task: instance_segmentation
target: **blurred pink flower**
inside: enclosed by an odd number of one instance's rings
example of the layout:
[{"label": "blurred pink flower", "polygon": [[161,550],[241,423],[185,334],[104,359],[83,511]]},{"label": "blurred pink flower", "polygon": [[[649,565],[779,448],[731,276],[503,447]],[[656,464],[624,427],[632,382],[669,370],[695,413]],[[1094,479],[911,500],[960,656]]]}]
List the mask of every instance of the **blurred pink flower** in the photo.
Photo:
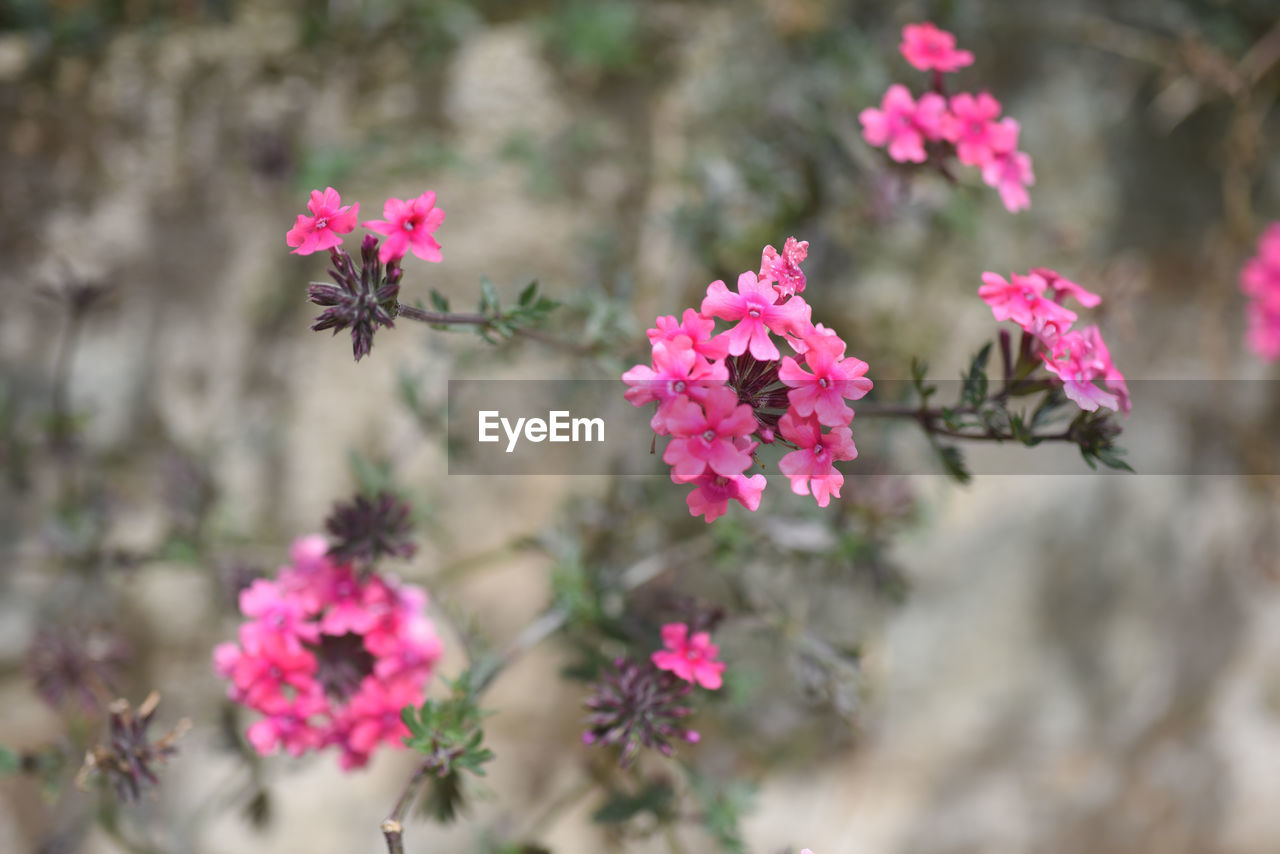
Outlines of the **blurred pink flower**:
[{"label": "blurred pink flower", "polygon": [[931,22],[918,23],[904,26],[900,51],[910,64],[921,71],[936,70],[942,72],[953,72],[972,64],[975,59],[970,51],[955,49],[956,40],[954,35],[938,28]]},{"label": "blurred pink flower", "polygon": [[1246,343],[1259,358],[1268,362],[1280,359],[1280,221],[1269,225],[1260,237],[1256,256],[1246,263],[1240,274],[1240,286],[1243,293],[1251,299],[1246,311],[1247,324]]},{"label": "blurred pink flower", "polygon": [[313,190],[307,206],[312,216],[298,215],[295,225],[286,234],[287,246],[294,247],[293,254],[305,255],[342,245],[342,239],[339,235],[351,232],[356,227],[359,205],[341,206],[340,194],[331,186],[322,191]]},{"label": "blurred pink flower", "polygon": [[1033,274],[1025,276],[1011,274],[1012,282],[1007,281],[1001,276],[992,272],[984,272],[978,294],[990,307],[997,321],[1011,320],[1033,335],[1051,337],[1067,330],[1078,317],[1075,313],[1042,295],[1048,284],[1041,276]]},{"label": "blurred pink flower", "polygon": [[400,260],[410,249],[415,256],[430,262],[440,262],[442,258],[441,247],[432,235],[445,220],[445,211],[435,207],[436,194],[430,190],[414,199],[406,200],[391,198],[387,199],[384,206],[384,220],[366,221],[363,226],[386,237],[379,250],[379,260],[384,264]]},{"label": "blurred pink flower", "polygon": [[661,633],[665,650],[654,652],[651,657],[653,664],[660,669],[671,672],[680,679],[697,684],[709,690],[716,690],[722,686],[722,674],[726,667],[725,663],[714,660],[719,652],[718,646],[711,643],[709,633],[697,632],[690,637],[688,625],[681,623],[670,623],[662,626]]},{"label": "blurred pink flower", "polygon": [[942,133],[947,104],[943,97],[935,93],[924,93],[917,102],[906,87],[900,84],[892,84],[885,93],[880,109],[867,107],[859,115],[864,138],[870,145],[881,147],[887,144],[890,158],[898,162],[923,163],[927,158],[924,141],[940,139]]},{"label": "blurred pink flower", "polygon": [[1014,213],[1029,207],[1029,196],[1026,188],[1035,182],[1030,155],[1016,149],[1019,133],[1019,125],[1014,119],[1006,118],[997,125],[1003,129],[994,135],[988,161],[982,167],[983,180],[987,185],[997,189],[1007,210]]},{"label": "blurred pink flower", "polygon": [[956,145],[957,158],[964,164],[983,167],[990,161],[995,151],[1009,151],[1016,147],[1017,124],[996,121],[1001,111],[1001,104],[987,92],[981,92],[977,96],[967,93],[959,93],[950,99],[950,111],[944,114],[941,125],[941,136]]}]

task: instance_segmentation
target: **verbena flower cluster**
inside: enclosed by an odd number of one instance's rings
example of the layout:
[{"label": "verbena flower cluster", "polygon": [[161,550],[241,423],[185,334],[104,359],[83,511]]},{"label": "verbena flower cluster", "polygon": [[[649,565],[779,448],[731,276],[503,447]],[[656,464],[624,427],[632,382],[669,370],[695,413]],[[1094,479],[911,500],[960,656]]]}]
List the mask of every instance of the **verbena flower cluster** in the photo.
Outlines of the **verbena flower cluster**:
[{"label": "verbena flower cluster", "polygon": [[1240,286],[1245,295],[1251,298],[1246,310],[1247,324],[1246,340],[1250,349],[1261,359],[1270,362],[1280,359],[1280,222],[1274,222],[1268,226],[1259,239],[1256,256],[1247,262],[1240,274]]},{"label": "verbena flower cluster", "polygon": [[310,301],[325,308],[311,328],[316,331],[351,329],[354,356],[357,361],[370,352],[374,333],[380,327],[393,327],[398,309],[399,282],[402,276],[401,261],[408,252],[428,262],[442,262],[441,247],[433,235],[446,218],[443,210],[435,207],[436,193],[428,191],[413,199],[388,198],[384,205],[384,219],[363,222],[362,226],[374,233],[365,235],[361,245],[359,265],[342,247],[342,237],[356,228],[359,203],[343,206],[338,191],[330,186],[323,191],[313,190],[307,207],[311,215],[299,214],[293,228],[286,233],[286,242],[295,254],[305,255],[328,249],[333,264],[327,272],[335,284],[312,283],[309,289]]},{"label": "verbena flower cluster", "polygon": [[281,568],[275,580],[259,579],[240,594],[240,610],[247,619],[239,628],[239,642],[222,644],[214,650],[215,671],[230,682],[229,697],[264,716],[248,728],[247,739],[264,756],[281,748],[293,756],[334,746],[340,750],[339,764],[345,769],[363,766],[380,743],[403,747],[402,738],[410,733],[399,715],[403,707],[422,702],[424,688],[443,647],[424,611],[427,597],[422,590],[371,571],[361,574],[350,565],[334,561],[325,538],[315,535],[295,541],[291,551],[292,564]]},{"label": "verbena flower cluster", "polygon": [[[724,514],[731,498],[754,512],[767,482],[763,474],[745,475],[760,444],[778,443],[793,450],[781,458],[778,468],[789,477],[795,494],[812,494],[822,507],[838,494],[844,477],[832,464],[857,457],[850,427],[855,412],[845,401],[861,399],[872,387],[865,361],[845,356],[846,344],[833,330],[811,323],[811,308],[800,295],[807,283],[799,264],[807,257],[808,243],[790,237],[781,252],[766,246],[759,271],[742,273],[733,292],[721,280],[711,283],[699,310],[686,309],[679,321],[673,316],[659,317],[648,333],[652,351],[652,364],[635,366],[621,376],[630,387],[625,397],[638,407],[656,401],[658,409],[649,423],[657,435],[671,437],[662,459],[672,466],[672,481],[696,485],[687,500],[691,513],[710,522]],[[774,337],[786,344],[794,355],[783,356]],[[733,324],[717,334],[716,318]]]},{"label": "verbena flower cluster", "polygon": [[585,744],[618,747],[621,751],[621,763],[626,766],[633,762],[641,747],[655,749],[667,756],[673,753],[672,741],[699,742],[699,733],[684,726],[683,721],[693,710],[684,703],[695,684],[711,691],[720,689],[726,664],[715,660],[719,651],[706,631],[692,631],[690,624],[670,623],[662,626],[661,635],[665,649],[654,652],[646,663],[619,657],[595,686],[585,705],[590,712],[582,739]]},{"label": "verbena flower cluster", "polygon": [[1011,274],[1009,280],[992,272],[984,272],[978,294],[990,306],[996,321],[1010,320],[1024,331],[1024,345],[1062,385],[1063,392],[1083,410],[1096,411],[1100,406],[1127,413],[1131,410],[1129,394],[1124,375],[1116,368],[1097,325],[1073,329],[1078,314],[1062,305],[1068,296],[1089,309],[1101,304],[1101,297],[1047,268],[1033,268],[1025,275]]},{"label": "verbena flower cluster", "polygon": [[1030,156],[1018,150],[1020,125],[1014,118],[1000,118],[1001,104],[987,92],[946,95],[944,75],[973,64],[973,53],[955,48],[955,37],[929,22],[904,26],[900,52],[915,69],[933,72],[932,90],[914,98],[905,84],[891,84],[878,108],[866,108],[859,115],[865,141],[876,147],[887,147],[890,158],[901,163],[923,163],[932,158],[939,161],[951,152],[963,164],[981,169],[984,183],[997,189],[1006,208],[1012,213],[1030,207],[1027,187],[1035,183]]}]

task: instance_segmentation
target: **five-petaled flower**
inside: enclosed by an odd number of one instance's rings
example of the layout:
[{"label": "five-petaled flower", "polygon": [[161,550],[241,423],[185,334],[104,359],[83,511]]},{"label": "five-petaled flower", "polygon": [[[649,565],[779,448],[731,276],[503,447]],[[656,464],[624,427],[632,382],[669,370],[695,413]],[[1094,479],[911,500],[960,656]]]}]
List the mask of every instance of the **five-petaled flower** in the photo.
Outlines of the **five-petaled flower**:
[{"label": "five-petaled flower", "polygon": [[342,242],[341,234],[349,233],[355,228],[358,216],[359,204],[342,207],[339,193],[331,186],[322,191],[313,190],[307,206],[312,216],[298,215],[295,226],[286,233],[287,246],[293,247],[293,253],[304,255],[340,246]]},{"label": "five-petaled flower", "polygon": [[957,49],[955,36],[951,33],[940,29],[930,22],[906,25],[903,29],[900,51],[911,65],[922,71],[954,72],[973,63],[974,57],[970,51]]},{"label": "five-petaled flower", "polygon": [[880,108],[866,108],[859,115],[864,137],[869,144],[878,147],[887,145],[890,158],[898,162],[922,163],[928,158],[923,143],[941,138],[947,103],[942,96],[932,92],[923,94],[917,103],[906,87],[895,83],[885,93]]},{"label": "five-petaled flower", "polygon": [[415,198],[408,200],[388,198],[384,206],[384,220],[374,220],[363,223],[363,227],[386,236],[379,251],[379,260],[384,264],[399,260],[409,251],[421,259],[432,262],[442,261],[441,246],[432,235],[444,221],[445,211],[435,207],[436,194],[430,190]]},{"label": "five-petaled flower", "polygon": [[719,647],[711,642],[709,632],[697,632],[690,634],[689,626],[682,623],[668,623],[661,628],[661,636],[666,649],[654,652],[651,657],[653,664],[660,669],[671,672],[679,678],[710,690],[716,690],[722,686],[722,674],[726,667],[725,663],[715,660],[719,653]]}]

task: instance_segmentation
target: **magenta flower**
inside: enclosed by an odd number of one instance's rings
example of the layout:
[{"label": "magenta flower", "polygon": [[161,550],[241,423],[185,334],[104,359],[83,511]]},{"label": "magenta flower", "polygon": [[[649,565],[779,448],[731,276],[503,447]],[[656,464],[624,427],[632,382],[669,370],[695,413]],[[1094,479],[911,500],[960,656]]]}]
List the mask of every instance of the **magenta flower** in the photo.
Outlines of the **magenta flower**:
[{"label": "magenta flower", "polygon": [[846,343],[836,335],[816,334],[805,338],[804,363],[813,373],[806,372],[792,357],[784,357],[778,373],[779,379],[792,390],[787,394],[792,408],[800,416],[817,415],[819,423],[832,427],[848,425],[854,416],[854,411],[844,401],[861,399],[871,390],[873,383],[864,376],[868,368],[867,363],[855,358],[843,358]]},{"label": "magenta flower", "polygon": [[398,711],[406,704],[421,702],[424,686],[441,652],[441,644],[424,612],[426,594],[370,570],[358,577],[350,565],[335,563],[323,538],[309,537],[294,543],[292,565],[283,567],[275,581],[258,581],[240,597],[247,621],[239,628],[240,643],[221,644],[214,651],[214,672],[230,682],[228,696],[264,716],[250,726],[245,736],[262,755],[282,749],[295,756],[311,750],[340,746],[342,768],[363,766],[376,746],[385,742],[398,746],[402,730]]},{"label": "magenta flower", "polygon": [[663,461],[673,466],[672,478],[678,482],[687,482],[709,470],[723,477],[738,475],[751,465],[751,456],[736,445],[734,438],[750,436],[756,430],[756,421],[750,406],[738,403],[737,395],[727,388],[717,387],[708,390],[701,405],[685,398],[675,399],[668,405],[664,424],[673,437],[663,455]]},{"label": "magenta flower", "polygon": [[923,163],[927,158],[924,141],[939,139],[942,135],[946,110],[946,99],[935,93],[926,93],[916,102],[906,87],[895,83],[885,92],[880,109],[866,108],[859,115],[864,138],[871,146],[882,147],[887,144],[890,158],[898,162]]},{"label": "magenta flower", "polygon": [[313,190],[307,206],[312,216],[298,215],[295,226],[286,233],[287,246],[294,247],[293,254],[305,255],[340,246],[343,240],[339,235],[351,232],[356,227],[359,205],[341,206],[340,194],[330,186],[322,191]]},{"label": "magenta flower", "polygon": [[718,646],[711,643],[709,633],[700,631],[690,636],[688,624],[670,623],[662,627],[661,634],[665,650],[654,652],[651,657],[653,664],[661,670],[669,671],[682,680],[696,684],[709,690],[716,690],[722,686],[722,674],[726,667],[725,663],[715,660],[719,652]]},{"label": "magenta flower", "polygon": [[970,51],[955,49],[956,40],[954,35],[938,28],[931,21],[918,24],[908,24],[903,29],[903,38],[900,48],[902,54],[911,65],[922,71],[954,72],[973,63],[974,57]]},{"label": "magenta flower", "polygon": [[808,241],[799,241],[793,236],[787,238],[781,254],[770,244],[763,249],[761,264],[758,276],[760,280],[768,282],[773,285],[779,296],[785,298],[803,292],[806,284],[806,277],[799,265],[807,258]]},{"label": "magenta flower", "polygon": [[696,487],[687,497],[686,502],[693,516],[703,516],[708,524],[726,513],[730,498],[753,512],[758,509],[767,483],[765,476],[758,473],[749,477],[740,474],[729,477],[706,473],[690,481]]},{"label": "magenta flower", "polygon": [[780,359],[780,352],[768,333],[803,335],[808,330],[811,308],[798,296],[781,303],[776,303],[778,295],[770,284],[759,279],[756,273],[749,271],[739,275],[736,293],[729,292],[723,281],[718,280],[710,284],[701,307],[701,314],[737,322],[727,333],[729,354],[737,356],[749,351],[753,358],[764,361]]},{"label": "magenta flower", "polygon": [[409,251],[421,259],[432,262],[440,262],[442,258],[441,247],[432,235],[445,220],[445,211],[435,207],[436,194],[430,190],[414,199],[408,200],[388,198],[384,206],[384,220],[364,222],[363,227],[386,236],[379,251],[379,260],[384,264],[400,260]]},{"label": "magenta flower", "polygon": [[663,316],[656,319],[654,328],[647,329],[647,335],[652,345],[662,341],[671,341],[682,335],[688,338],[694,352],[711,361],[723,359],[727,355],[728,341],[724,336],[714,334],[715,320],[709,317],[705,317],[692,308],[686,308],[680,321],[673,316]]},{"label": "magenta flower", "polygon": [[996,125],[1001,129],[994,134],[989,158],[982,168],[983,179],[986,184],[997,189],[1007,210],[1015,212],[1029,207],[1029,196],[1026,188],[1035,182],[1030,156],[1016,149],[1020,127],[1014,119],[1006,118]]},{"label": "magenta flower", "polygon": [[660,435],[667,435],[666,416],[668,404],[678,398],[701,399],[707,389],[721,386],[728,378],[728,370],[722,361],[709,362],[695,352],[691,340],[681,334],[669,341],[656,341],[652,347],[652,366],[636,365],[621,376],[630,387],[623,396],[637,407],[656,400],[660,405],[651,422],[652,428]]},{"label": "magenta flower", "polygon": [[1055,293],[1055,299],[1060,302],[1067,297],[1073,298],[1083,306],[1089,308],[1097,307],[1101,302],[1100,296],[1067,279],[1052,269],[1041,267],[1029,269],[1029,275],[1038,276],[1044,280]]},{"label": "magenta flower", "polygon": [[1251,298],[1246,310],[1247,325],[1246,344],[1260,359],[1270,362],[1280,359],[1280,221],[1268,226],[1259,239],[1257,255],[1246,263],[1240,274],[1240,286],[1243,293]]},{"label": "magenta flower", "polygon": [[967,165],[983,167],[990,161],[996,151],[1010,151],[1016,147],[1017,125],[995,121],[1001,112],[1001,104],[988,93],[983,92],[976,96],[966,93],[957,94],[950,99],[950,111],[944,114],[941,125],[941,136],[956,145],[958,160]]},{"label": "magenta flower", "polygon": [[1042,277],[1034,274],[1023,276],[1011,274],[1012,284],[993,272],[983,272],[982,277],[983,284],[978,291],[979,296],[990,306],[996,321],[1012,320],[1031,334],[1050,338],[1067,330],[1078,317],[1075,313],[1041,295],[1048,285]]},{"label": "magenta flower", "polygon": [[799,449],[785,455],[778,463],[779,470],[790,478],[793,492],[798,495],[812,494],[820,507],[827,507],[831,496],[839,497],[844,477],[834,466],[834,462],[856,459],[857,453],[849,427],[837,427],[824,434],[816,417],[802,418],[789,411],[780,418],[779,427],[783,437],[796,445]]},{"label": "magenta flower", "polygon": [[[1130,409],[1128,392],[1124,377],[1113,364],[1108,350],[1096,325],[1080,330],[1072,330],[1058,338],[1048,352],[1041,355],[1047,370],[1062,380],[1064,393],[1082,409],[1091,412],[1103,407],[1127,413]],[[1100,381],[1110,390],[1104,390]]]}]

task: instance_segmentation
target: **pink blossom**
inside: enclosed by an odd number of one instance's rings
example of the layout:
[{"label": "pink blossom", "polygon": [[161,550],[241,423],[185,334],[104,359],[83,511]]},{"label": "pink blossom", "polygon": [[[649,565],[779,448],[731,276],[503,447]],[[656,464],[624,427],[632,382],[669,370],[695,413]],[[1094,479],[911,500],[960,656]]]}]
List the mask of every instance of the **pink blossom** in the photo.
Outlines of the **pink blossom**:
[{"label": "pink blossom", "polygon": [[919,24],[909,24],[903,28],[903,38],[900,48],[902,54],[911,65],[922,71],[934,70],[942,72],[953,72],[972,64],[975,59],[970,51],[955,49],[956,40],[954,35],[938,28],[930,21]]},{"label": "pink blossom", "polygon": [[329,705],[323,695],[317,692],[300,694],[292,700],[279,698],[263,704],[261,709],[268,715],[249,726],[246,735],[248,741],[260,755],[269,755],[282,746],[289,755],[297,757],[310,750],[322,747],[321,734],[313,719],[328,713]]},{"label": "pink blossom", "polygon": [[779,420],[779,428],[784,438],[797,445],[799,449],[784,455],[778,463],[779,470],[790,478],[793,492],[799,495],[812,493],[820,507],[827,507],[831,496],[839,497],[843,476],[833,465],[836,461],[856,459],[857,453],[849,427],[837,427],[824,434],[816,417],[800,417],[789,409]]},{"label": "pink blossom", "polygon": [[1085,307],[1091,308],[1098,306],[1101,302],[1100,296],[1067,279],[1052,269],[1040,267],[1030,269],[1028,274],[1041,277],[1055,293],[1055,297],[1059,302],[1066,297],[1071,297]]},{"label": "pink blossom", "polygon": [[282,568],[275,581],[261,580],[246,590],[240,601],[246,620],[239,629],[239,643],[220,644],[213,653],[215,673],[229,681],[229,697],[265,716],[251,725],[246,736],[260,753],[282,748],[293,755],[334,745],[342,746],[341,764],[345,769],[363,765],[376,745],[389,740],[395,745],[403,731],[386,716],[411,702],[420,702],[425,683],[441,653],[441,644],[424,612],[426,593],[371,571],[359,577],[349,567],[332,564],[323,537],[299,539],[292,549],[293,564]]},{"label": "pink blossom", "polygon": [[740,355],[749,351],[753,358],[763,361],[778,359],[781,354],[769,336],[770,331],[780,334],[802,334],[809,322],[811,308],[798,296],[781,303],[776,303],[778,295],[770,284],[759,279],[755,272],[747,271],[738,276],[737,293],[730,292],[723,281],[718,280],[710,284],[701,307],[701,314],[738,322],[727,334],[729,344],[728,351],[731,355]]},{"label": "pink blossom", "polygon": [[666,427],[673,436],[663,455],[663,461],[673,466],[672,478],[680,482],[691,480],[709,470],[724,477],[740,474],[751,464],[751,457],[734,443],[734,438],[750,436],[755,430],[756,422],[750,406],[738,403],[737,395],[727,387],[709,389],[701,405],[687,399],[676,399],[670,404],[665,419]]},{"label": "pink blossom", "polygon": [[1011,274],[1012,284],[993,272],[983,272],[982,277],[983,285],[978,289],[979,296],[990,306],[996,321],[1012,320],[1031,334],[1052,337],[1065,331],[1078,318],[1074,312],[1042,296],[1043,292],[1048,285],[1042,277],[1034,274],[1023,276]]},{"label": "pink blossom", "polygon": [[728,341],[724,336],[714,334],[715,320],[709,317],[705,317],[692,308],[686,308],[680,321],[673,316],[664,316],[656,318],[655,327],[646,331],[652,345],[662,341],[669,342],[682,335],[688,338],[694,352],[711,361],[722,359],[727,355]]},{"label": "pink blossom", "polygon": [[695,484],[695,488],[687,497],[686,501],[692,516],[703,516],[708,524],[725,514],[730,499],[737,501],[750,511],[757,511],[767,482],[764,474],[756,474],[749,477],[741,474],[725,477],[711,473],[705,473],[688,482]]},{"label": "pink blossom", "polygon": [[1247,322],[1246,341],[1248,346],[1260,359],[1270,362],[1280,360],[1280,307],[1273,307],[1261,301],[1255,301],[1248,305],[1246,311]]},{"label": "pink blossom", "polygon": [[997,189],[1007,210],[1015,212],[1029,207],[1029,195],[1026,188],[1035,182],[1030,156],[1016,149],[1020,126],[1014,119],[1006,118],[998,124],[1003,130],[995,135],[988,160],[982,168],[983,179],[986,184]]},{"label": "pink blossom", "polygon": [[445,212],[435,206],[436,194],[430,190],[414,199],[408,200],[388,198],[384,206],[384,219],[362,223],[364,227],[387,236],[379,251],[379,260],[384,264],[401,259],[410,250],[419,258],[432,262],[440,262],[442,258],[441,247],[432,235],[445,220]]},{"label": "pink blossom", "polygon": [[935,93],[926,93],[916,102],[904,85],[891,85],[882,99],[881,109],[865,108],[859,116],[864,138],[870,145],[881,147],[887,144],[890,158],[898,162],[923,163],[927,158],[924,141],[939,139],[943,133],[946,99]]},{"label": "pink blossom", "polygon": [[327,187],[324,191],[312,190],[307,206],[312,216],[298,215],[294,226],[286,234],[287,246],[294,247],[293,254],[305,255],[342,245],[342,239],[339,235],[351,232],[355,227],[358,217],[359,203],[342,207],[339,193],[333,187]]},{"label": "pink blossom", "polygon": [[846,343],[835,335],[818,334],[805,337],[806,348],[804,355],[805,366],[811,369],[812,373],[806,372],[792,357],[784,357],[778,372],[779,379],[792,390],[787,394],[791,406],[799,416],[808,416],[816,412],[820,424],[833,427],[847,425],[855,414],[844,400],[859,400],[871,390],[872,382],[864,376],[868,368],[867,363],[853,357],[843,358]]},{"label": "pink blossom", "polygon": [[806,285],[806,277],[799,265],[807,258],[808,241],[799,241],[792,236],[787,238],[781,254],[770,244],[763,249],[759,278],[772,284],[779,295],[785,298],[803,292]]},{"label": "pink blossom", "polygon": [[653,664],[660,669],[672,672],[680,679],[697,684],[709,690],[716,690],[722,686],[722,674],[726,667],[725,663],[715,660],[719,652],[718,646],[710,642],[709,632],[695,632],[690,637],[689,626],[682,623],[670,623],[662,626],[661,633],[665,650],[654,652],[651,657]]},{"label": "pink blossom", "polygon": [[[1072,330],[1056,339],[1049,351],[1041,356],[1047,369],[1062,380],[1064,393],[1084,411],[1096,411],[1100,406],[1127,413],[1130,409],[1128,390],[1124,377],[1114,365],[1109,352],[1096,325],[1080,330]],[[1100,379],[1110,391],[1104,391]]]},{"label": "pink blossom", "polygon": [[651,420],[651,427],[660,435],[666,435],[666,416],[668,404],[675,399],[686,398],[701,399],[708,389],[720,386],[728,379],[728,370],[722,361],[710,362],[695,352],[690,339],[680,334],[668,341],[656,341],[652,348],[653,366],[636,365],[621,376],[630,387],[623,396],[637,407],[652,401],[659,401],[660,407]]},{"label": "pink blossom", "polygon": [[988,93],[983,92],[975,96],[968,93],[957,94],[950,99],[950,111],[944,114],[941,126],[941,136],[956,145],[958,159],[964,164],[982,167],[987,165],[995,151],[1009,151],[1016,147],[1017,125],[995,121],[1001,111],[1001,104]]},{"label": "pink blossom", "polygon": [[1261,359],[1268,362],[1280,359],[1280,221],[1269,225],[1259,239],[1257,255],[1246,263],[1240,274],[1241,291],[1251,299],[1246,309],[1247,326],[1246,341],[1249,348]]}]

